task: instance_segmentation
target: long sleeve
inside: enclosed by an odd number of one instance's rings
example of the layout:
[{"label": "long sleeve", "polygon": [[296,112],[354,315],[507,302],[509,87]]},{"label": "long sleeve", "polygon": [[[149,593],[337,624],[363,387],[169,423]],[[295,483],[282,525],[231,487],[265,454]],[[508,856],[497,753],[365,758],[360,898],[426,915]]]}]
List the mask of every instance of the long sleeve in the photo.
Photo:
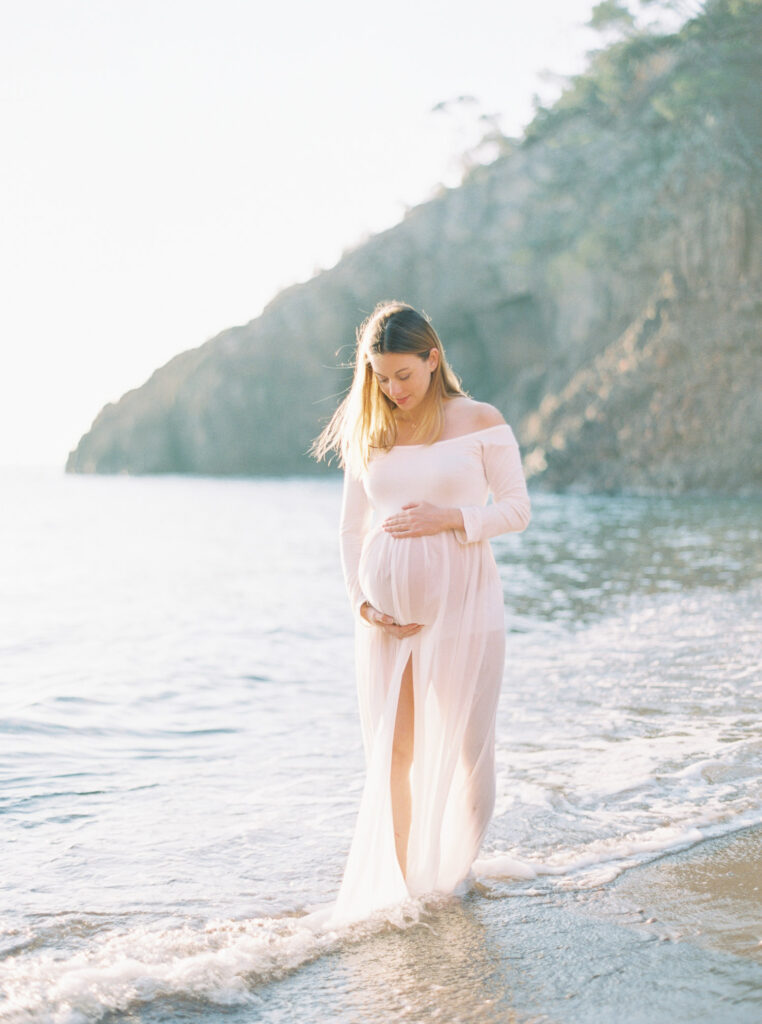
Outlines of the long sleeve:
[{"label": "long sleeve", "polygon": [[521,462],[519,447],[511,430],[509,436],[501,438],[500,442],[491,441],[483,442],[483,461],[486,479],[493,498],[492,504],[461,507],[465,528],[454,531],[457,538],[462,544],[480,542],[506,532],[521,532],[528,526],[531,516],[531,506]]},{"label": "long sleeve", "polygon": [[364,538],[370,526],[372,515],[372,509],[361,480],[356,477],[345,469],[340,526],[340,547],[342,568],[347,591],[354,611],[358,613],[361,606],[366,599],[359,584],[358,572],[361,552]]}]

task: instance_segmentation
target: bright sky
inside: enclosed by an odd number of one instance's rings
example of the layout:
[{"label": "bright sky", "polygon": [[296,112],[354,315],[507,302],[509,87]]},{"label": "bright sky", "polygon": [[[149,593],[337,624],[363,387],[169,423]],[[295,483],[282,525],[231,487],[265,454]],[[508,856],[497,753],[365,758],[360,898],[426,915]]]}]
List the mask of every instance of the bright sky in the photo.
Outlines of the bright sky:
[{"label": "bright sky", "polygon": [[0,38],[0,130],[5,152],[0,203],[0,270],[4,295],[0,316],[4,352],[0,380],[0,465],[62,464],[105,402],[115,401],[178,352],[196,346],[226,327],[253,319],[279,289],[337,261],[343,249],[399,220],[405,207],[425,200],[439,183],[456,184],[456,155],[474,136],[464,120],[431,111],[434,104],[464,94],[476,96],[484,112],[500,114],[503,131],[517,135],[531,117],[533,93],[551,101],[559,93],[559,82],[540,73],[578,73],[599,37],[583,27],[594,5],[588,0],[536,0],[531,4],[435,0],[388,0],[381,6],[349,0],[298,0],[279,4],[250,0],[4,0]]}]

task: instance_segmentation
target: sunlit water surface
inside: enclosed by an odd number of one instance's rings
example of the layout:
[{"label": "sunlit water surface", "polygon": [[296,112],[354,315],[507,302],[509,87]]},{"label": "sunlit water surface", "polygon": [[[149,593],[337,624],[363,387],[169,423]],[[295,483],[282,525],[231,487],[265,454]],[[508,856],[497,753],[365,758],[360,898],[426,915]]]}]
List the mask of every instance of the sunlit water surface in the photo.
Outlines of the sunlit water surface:
[{"label": "sunlit water surface", "polygon": [[[655,1020],[642,978],[713,972],[713,1022],[758,1020],[762,1005],[760,965],[692,951],[669,952],[615,924],[588,926],[579,910],[589,895],[645,860],[762,822],[760,635],[762,631],[761,502],[750,499],[534,496],[534,519],[526,533],[493,541],[504,585],[508,645],[497,737],[498,803],[468,895],[405,909],[395,922],[374,922],[348,933],[317,935],[300,926],[302,912],[336,895],[364,776],[353,672],[352,623],[340,573],[337,534],[339,480],[75,477],[48,470],[5,471],[0,504],[0,816],[2,830],[0,1019],[16,1022],[215,1021],[610,1021],[614,998],[599,964],[618,958],[628,1021]],[[676,983],[668,1020],[697,1020],[708,994]]]}]

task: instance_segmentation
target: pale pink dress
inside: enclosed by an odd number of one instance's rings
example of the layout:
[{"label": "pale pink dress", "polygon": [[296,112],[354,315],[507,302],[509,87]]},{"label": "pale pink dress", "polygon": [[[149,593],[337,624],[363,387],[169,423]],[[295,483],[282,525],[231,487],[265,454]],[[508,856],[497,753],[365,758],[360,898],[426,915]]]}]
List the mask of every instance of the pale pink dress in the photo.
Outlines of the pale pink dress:
[{"label": "pale pink dress", "polygon": [[[510,426],[502,424],[426,445],[399,445],[372,458],[361,478],[345,472],[340,536],[343,572],[356,617],[356,673],[367,774],[351,848],[331,921],[335,925],[353,921],[425,893],[450,893],[465,879],[477,854],[494,807],[495,787],[494,746],[496,710],[504,666],[505,634],[502,587],[488,538],[527,528],[531,511],[517,443]],[[414,753],[411,775],[412,809],[406,884],[396,859],[390,785],[392,743],[402,671],[411,655],[414,693]],[[393,538],[381,528],[381,521],[414,500],[462,509],[465,528],[417,538]],[[425,627],[409,639],[396,639],[362,620],[358,610],[365,599],[400,623],[420,622]]]}]

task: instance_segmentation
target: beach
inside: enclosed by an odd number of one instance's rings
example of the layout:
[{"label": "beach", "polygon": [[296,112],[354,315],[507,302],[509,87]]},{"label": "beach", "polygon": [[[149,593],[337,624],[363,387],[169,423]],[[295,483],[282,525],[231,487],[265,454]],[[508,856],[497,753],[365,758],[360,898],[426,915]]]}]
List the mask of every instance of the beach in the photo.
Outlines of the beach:
[{"label": "beach", "polygon": [[568,1024],[753,1024],[762,1018],[760,859],[762,848],[762,751],[759,734],[762,585],[760,506],[754,499],[660,498],[536,494],[530,530],[493,542],[505,598],[507,653],[497,724],[497,802],[472,881],[457,895],[413,902],[350,929],[330,933],[305,926],[310,912],[336,898],[365,774],[354,681],[352,621],[337,558],[340,480],[86,477],[31,471],[2,479],[8,499],[0,509],[3,577],[17,582],[0,596],[2,700],[0,766],[4,859],[0,885],[0,1020],[13,1024],[323,1022],[441,1021],[486,1024],[508,1021]]},{"label": "beach", "polygon": [[752,828],[733,835],[700,844],[683,853],[657,860],[622,877],[611,891],[611,903],[622,920],[657,936],[660,940],[687,943],[704,950],[713,950],[762,964],[762,828]]},{"label": "beach", "polygon": [[[415,1021],[436,1020],[480,1024],[508,1021],[608,1024],[613,1021],[754,1024],[762,1015],[762,829],[757,828],[697,845],[629,871],[611,885],[563,895],[512,887],[511,891],[490,886],[431,912],[424,922],[405,931],[392,930],[362,942],[332,958],[330,984],[323,978],[318,989],[324,998],[315,1019]],[[294,1013],[314,996],[314,977],[303,971],[279,984],[277,1002],[283,1002],[283,987],[290,991]],[[267,989],[262,994],[261,1019],[269,1019]]]},{"label": "beach", "polygon": [[488,888],[430,911],[422,922],[405,930],[391,929],[371,937],[260,991],[259,1019],[271,1020],[271,1001],[282,1007],[285,996],[296,1017],[301,1006],[318,1004],[311,1019],[415,1021],[441,1020],[463,1024],[495,1024],[506,1021],[527,1024],[607,1024],[625,1019],[633,1024],[706,1021],[715,1024],[755,1024],[762,1013],[762,920],[759,882],[762,829],[752,829],[737,835],[700,844],[678,854],[667,855],[622,876],[616,883],[587,891],[552,895],[528,887]]}]

